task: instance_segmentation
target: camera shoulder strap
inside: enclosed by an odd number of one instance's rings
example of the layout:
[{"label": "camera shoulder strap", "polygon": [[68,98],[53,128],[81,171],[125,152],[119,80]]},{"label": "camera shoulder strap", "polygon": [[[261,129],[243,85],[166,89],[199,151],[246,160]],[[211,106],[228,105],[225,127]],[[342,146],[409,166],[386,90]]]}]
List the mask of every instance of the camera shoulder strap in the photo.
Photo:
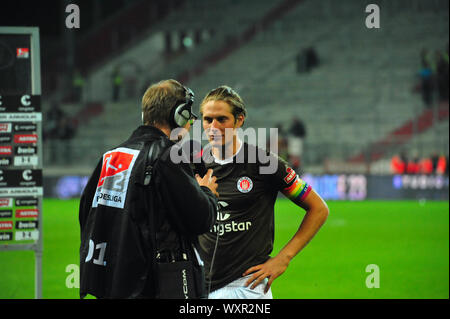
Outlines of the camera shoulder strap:
[{"label": "camera shoulder strap", "polygon": [[[154,173],[154,167],[156,162],[164,151],[167,149],[167,146],[159,140],[153,140],[145,143],[144,148],[145,154],[147,154],[145,162],[144,172],[143,179],[142,183],[145,189],[148,190],[152,187],[156,187],[153,181]],[[146,201],[145,202],[146,207],[146,211],[149,217],[148,220],[148,231],[151,233],[146,235],[147,238],[151,243],[154,250],[154,257],[156,257],[157,248],[156,237],[156,231],[155,227],[156,223],[156,202],[156,195],[152,191],[147,191]]]}]

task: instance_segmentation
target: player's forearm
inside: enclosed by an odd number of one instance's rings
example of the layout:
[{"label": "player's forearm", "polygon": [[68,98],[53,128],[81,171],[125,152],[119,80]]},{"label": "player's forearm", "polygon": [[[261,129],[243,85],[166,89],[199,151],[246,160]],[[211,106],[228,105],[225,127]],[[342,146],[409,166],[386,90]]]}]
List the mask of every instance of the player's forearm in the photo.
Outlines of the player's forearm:
[{"label": "player's forearm", "polygon": [[329,212],[328,208],[326,206],[315,209],[311,209],[306,213],[300,226],[296,233],[290,241],[286,244],[282,250],[278,253],[277,258],[281,258],[286,260],[288,263],[293,258],[305,247],[318,231],[327,219]]}]

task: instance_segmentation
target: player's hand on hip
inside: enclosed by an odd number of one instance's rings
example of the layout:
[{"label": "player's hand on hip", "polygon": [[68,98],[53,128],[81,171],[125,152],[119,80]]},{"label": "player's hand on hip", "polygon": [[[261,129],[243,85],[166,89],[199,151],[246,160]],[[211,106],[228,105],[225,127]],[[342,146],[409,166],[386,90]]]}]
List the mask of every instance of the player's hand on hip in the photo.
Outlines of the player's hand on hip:
[{"label": "player's hand on hip", "polygon": [[205,186],[209,188],[213,193],[215,196],[219,197],[219,195],[217,191],[218,184],[216,182],[217,177],[212,175],[213,174],[213,170],[212,169],[208,169],[207,173],[202,177],[199,176],[199,174],[196,174],[195,177],[200,186]]},{"label": "player's hand on hip", "polygon": [[264,290],[264,293],[267,293],[273,281],[282,274],[288,268],[289,262],[287,259],[274,257],[269,259],[264,263],[259,265],[253,266],[243,273],[243,277],[251,274],[253,275],[246,281],[245,285],[246,287],[252,284],[249,289],[253,289],[259,284],[266,278],[268,278],[268,282]]}]

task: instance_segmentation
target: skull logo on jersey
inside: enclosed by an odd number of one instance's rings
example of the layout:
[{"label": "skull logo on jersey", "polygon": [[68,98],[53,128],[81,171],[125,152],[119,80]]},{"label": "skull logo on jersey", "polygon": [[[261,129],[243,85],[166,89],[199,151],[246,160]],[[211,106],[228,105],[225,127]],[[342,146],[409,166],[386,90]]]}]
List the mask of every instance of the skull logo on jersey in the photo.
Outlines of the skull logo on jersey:
[{"label": "skull logo on jersey", "polygon": [[238,190],[243,193],[247,193],[251,191],[253,187],[253,183],[251,179],[249,177],[243,176],[245,177],[242,177],[238,180],[237,185]]}]

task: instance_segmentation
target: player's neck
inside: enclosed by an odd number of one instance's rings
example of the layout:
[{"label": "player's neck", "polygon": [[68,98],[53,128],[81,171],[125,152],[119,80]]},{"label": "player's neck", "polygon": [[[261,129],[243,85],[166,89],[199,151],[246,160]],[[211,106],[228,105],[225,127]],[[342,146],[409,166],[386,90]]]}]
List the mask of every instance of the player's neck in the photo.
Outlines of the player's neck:
[{"label": "player's neck", "polygon": [[212,153],[215,158],[222,161],[234,157],[236,154],[240,149],[242,145],[242,143],[236,135],[233,139],[233,141],[218,148],[216,147],[212,149]]}]

